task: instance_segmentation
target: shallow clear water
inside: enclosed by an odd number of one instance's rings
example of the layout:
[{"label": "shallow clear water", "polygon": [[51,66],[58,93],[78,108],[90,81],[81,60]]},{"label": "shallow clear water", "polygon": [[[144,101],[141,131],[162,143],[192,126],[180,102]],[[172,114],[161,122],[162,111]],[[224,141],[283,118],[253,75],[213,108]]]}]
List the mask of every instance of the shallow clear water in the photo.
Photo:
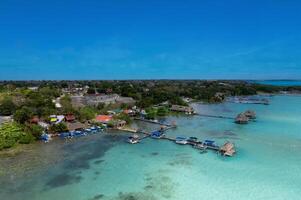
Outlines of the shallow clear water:
[{"label": "shallow clear water", "polygon": [[[238,151],[236,156],[232,158],[224,158],[212,152],[202,154],[189,146],[182,146],[166,141],[147,139],[136,145],[131,145],[124,142],[127,134],[122,132],[90,136],[69,141],[63,141],[59,140],[48,144],[35,145],[34,149],[13,159],[9,158],[0,160],[1,167],[7,167],[6,174],[0,177],[0,199],[44,200],[57,199],[87,200],[91,199],[120,200],[146,199],[144,200],[171,199],[181,200],[185,199],[198,200],[203,198],[224,200],[259,199],[271,199],[275,200],[292,199],[299,199],[301,192],[301,97],[295,96],[275,96],[270,99],[270,106],[234,104],[229,103],[212,105],[193,105],[200,113],[215,114],[233,117],[239,112],[249,109],[255,110],[258,116],[257,121],[244,125],[233,124],[233,120],[208,118],[197,116],[176,116],[168,118],[167,121],[177,121],[178,128],[167,132],[168,136],[196,136],[202,139],[214,139],[220,144],[227,140],[235,142]],[[149,130],[157,128],[156,126],[139,122],[139,126]]]}]

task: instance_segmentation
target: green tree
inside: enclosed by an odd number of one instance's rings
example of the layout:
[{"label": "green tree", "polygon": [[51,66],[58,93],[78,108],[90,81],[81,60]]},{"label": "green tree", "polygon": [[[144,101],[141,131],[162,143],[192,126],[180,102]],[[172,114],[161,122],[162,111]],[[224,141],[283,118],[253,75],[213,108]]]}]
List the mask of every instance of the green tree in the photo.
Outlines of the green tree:
[{"label": "green tree", "polygon": [[53,133],[59,133],[68,131],[68,129],[65,123],[58,123],[60,124],[55,124],[49,127],[49,131]]},{"label": "green tree", "polygon": [[16,108],[16,106],[12,100],[13,99],[9,97],[5,97],[0,103],[0,115],[8,116],[13,114],[15,112]]},{"label": "green tree", "polygon": [[96,112],[95,108],[88,106],[84,107],[82,107],[79,111],[79,118],[81,121],[90,120],[95,118],[97,112]]},{"label": "green tree", "polygon": [[22,107],[22,108],[16,111],[14,115],[14,120],[19,123],[23,124],[29,120],[33,115],[33,114],[30,108],[26,107]]},{"label": "green tree", "polygon": [[127,122],[127,124],[128,124],[132,123],[132,119],[126,114],[125,113],[121,113],[118,115],[114,116],[114,119],[121,120],[123,120]]},{"label": "green tree", "polygon": [[157,115],[160,116],[166,116],[168,113],[168,109],[164,107],[159,107],[157,111]]}]

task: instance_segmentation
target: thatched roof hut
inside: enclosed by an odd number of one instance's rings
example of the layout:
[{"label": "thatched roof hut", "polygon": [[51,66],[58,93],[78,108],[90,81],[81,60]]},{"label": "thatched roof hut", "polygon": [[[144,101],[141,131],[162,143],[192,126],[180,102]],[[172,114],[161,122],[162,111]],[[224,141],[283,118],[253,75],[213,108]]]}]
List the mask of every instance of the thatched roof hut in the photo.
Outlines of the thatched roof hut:
[{"label": "thatched roof hut", "polygon": [[255,119],[256,118],[256,114],[255,111],[249,110],[248,110],[244,112],[244,115],[250,119]]},{"label": "thatched roof hut", "polygon": [[240,113],[235,119],[235,123],[242,124],[247,124],[249,122],[249,118],[243,113]]},{"label": "thatched roof hut", "polygon": [[170,109],[172,111],[180,112],[184,112],[188,114],[192,114],[194,113],[194,109],[192,107],[188,106],[174,105],[172,105]]},{"label": "thatched roof hut", "polygon": [[235,152],[235,147],[233,143],[229,142],[226,142],[221,148],[220,150],[223,155],[229,156],[233,156],[233,155],[236,151]]}]

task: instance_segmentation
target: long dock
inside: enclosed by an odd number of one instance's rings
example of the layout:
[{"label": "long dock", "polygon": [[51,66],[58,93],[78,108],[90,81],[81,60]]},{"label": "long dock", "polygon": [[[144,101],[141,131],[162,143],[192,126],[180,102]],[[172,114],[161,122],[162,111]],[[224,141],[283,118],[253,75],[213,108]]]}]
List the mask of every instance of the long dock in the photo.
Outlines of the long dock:
[{"label": "long dock", "polygon": [[239,98],[235,97],[237,98],[231,98],[227,99],[227,102],[231,103],[246,104],[255,104],[268,105],[270,104],[269,100],[264,98],[265,99],[257,98],[259,99],[249,98],[242,97],[244,98]]},{"label": "long dock", "polygon": [[[204,149],[203,150],[209,149],[217,152],[221,152],[222,150],[222,148],[218,146],[214,146],[206,145],[204,142],[200,141],[187,141],[187,143],[183,144],[179,144],[182,145],[189,145],[194,147],[195,146],[202,145]],[[177,140],[176,138],[169,137],[163,134],[162,135],[162,136],[155,139],[157,139],[166,140],[174,142],[178,141]],[[151,137],[151,133],[144,131],[140,131],[138,132],[144,134],[144,136],[140,137],[139,140],[140,141],[145,139]],[[166,129],[161,129],[157,131],[163,131],[163,132],[171,128],[175,128],[173,127],[169,127]]]},{"label": "long dock", "polygon": [[173,125],[166,123],[157,121],[151,120],[140,118],[134,118],[134,120],[137,120],[145,122],[150,123],[161,125],[169,127]]},{"label": "long dock", "polygon": [[194,114],[199,116],[213,118],[228,119],[236,119],[233,117],[224,116],[218,115],[212,115],[204,114],[196,113]]},{"label": "long dock", "polygon": [[[137,132],[143,134],[143,136],[142,137],[138,137],[135,143],[137,143],[140,141],[150,137],[158,139],[171,141],[177,144],[182,145],[189,145],[195,148],[202,150],[203,152],[208,149],[219,153],[226,156],[232,156],[235,152],[234,144],[228,142],[226,143],[222,146],[221,147],[216,145],[212,143],[211,144],[206,141],[205,142],[196,140],[196,141],[185,139],[186,140],[182,143],[178,142],[176,138],[169,137],[164,134],[164,132],[170,129],[175,128],[177,127],[175,126],[158,122],[150,120],[140,119],[142,118],[135,118],[138,120],[164,125],[164,128],[150,132],[145,131],[141,130]],[[221,116],[207,115],[203,115],[206,117],[213,117],[220,118],[233,119],[235,118]]]}]

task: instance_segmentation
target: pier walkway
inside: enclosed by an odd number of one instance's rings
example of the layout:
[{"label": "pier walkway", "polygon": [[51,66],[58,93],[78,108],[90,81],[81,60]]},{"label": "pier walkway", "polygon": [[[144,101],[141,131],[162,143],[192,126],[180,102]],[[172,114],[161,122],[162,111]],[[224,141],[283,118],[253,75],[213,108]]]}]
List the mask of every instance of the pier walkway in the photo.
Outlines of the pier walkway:
[{"label": "pier walkway", "polygon": [[144,122],[156,124],[165,126],[169,127],[174,125],[166,123],[153,120],[151,120],[140,118],[134,118],[134,120],[143,121]]},{"label": "pier walkway", "polygon": [[226,119],[236,119],[233,117],[224,116],[218,115],[211,115],[205,114],[195,113],[195,115],[203,117],[215,118]]}]

